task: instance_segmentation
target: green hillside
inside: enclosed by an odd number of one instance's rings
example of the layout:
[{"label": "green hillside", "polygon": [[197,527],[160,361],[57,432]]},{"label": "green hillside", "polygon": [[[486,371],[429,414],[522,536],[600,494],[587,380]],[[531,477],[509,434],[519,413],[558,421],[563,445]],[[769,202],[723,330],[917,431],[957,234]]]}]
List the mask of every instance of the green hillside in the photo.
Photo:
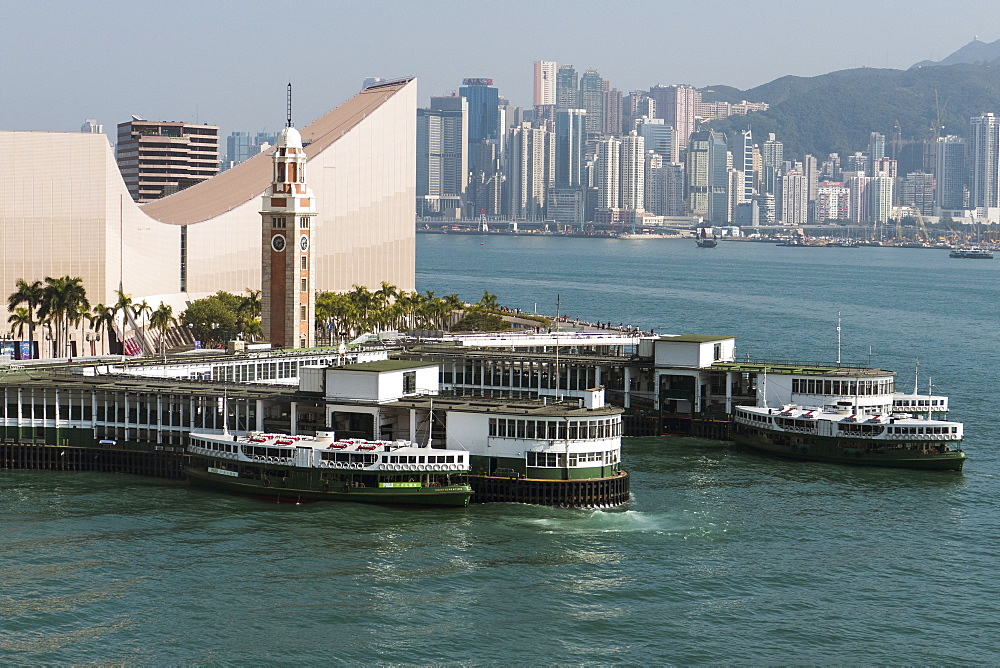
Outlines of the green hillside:
[{"label": "green hillside", "polygon": [[936,115],[935,90],[938,97],[944,133],[968,137],[970,117],[988,111],[1000,113],[1000,64],[959,64],[947,66],[923,67],[901,70],[865,68],[839,71],[813,77],[785,77],[743,92],[722,85],[709,88],[722,94],[705,95],[709,99],[743,99],[768,102],[771,106],[768,111],[712,122],[711,127],[728,133],[745,128],[749,122],[757,139],[772,131],[784,143],[786,158],[799,158],[808,153],[821,158],[831,152],[845,154],[866,150],[870,131],[878,131],[890,138],[898,121],[903,139],[921,140],[931,136]]}]

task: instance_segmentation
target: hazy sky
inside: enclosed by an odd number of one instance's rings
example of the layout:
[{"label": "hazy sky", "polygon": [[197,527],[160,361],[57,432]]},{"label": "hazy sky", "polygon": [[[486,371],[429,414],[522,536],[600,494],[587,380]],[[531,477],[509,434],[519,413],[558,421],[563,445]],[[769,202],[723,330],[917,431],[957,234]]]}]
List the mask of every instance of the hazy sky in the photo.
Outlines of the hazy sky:
[{"label": "hazy sky", "polygon": [[716,0],[605,1],[581,0],[456,0],[396,2],[377,0],[343,2],[283,1],[0,0],[0,130],[77,131],[85,118],[96,118],[109,134],[133,113],[149,120],[180,120],[221,125],[222,133],[280,129],[285,119],[285,83],[294,83],[294,123],[301,127],[357,92],[365,76],[418,76],[420,105],[460,87],[462,77],[489,77],[514,104],[531,105],[532,62],[550,60],[596,69],[620,91],[643,89],[655,84],[730,85],[746,89],[788,74],[807,76],[859,66],[905,68],[922,59],[940,59],[977,37],[987,43],[1000,38],[1000,0],[831,0],[827,2],[770,0],[740,2]]}]

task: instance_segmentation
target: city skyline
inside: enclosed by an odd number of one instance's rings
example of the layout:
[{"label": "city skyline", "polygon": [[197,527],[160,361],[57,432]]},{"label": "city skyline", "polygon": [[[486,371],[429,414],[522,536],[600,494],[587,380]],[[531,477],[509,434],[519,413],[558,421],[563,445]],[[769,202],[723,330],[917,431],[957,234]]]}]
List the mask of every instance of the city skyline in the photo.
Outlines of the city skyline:
[{"label": "city skyline", "polygon": [[[231,3],[174,2],[167,5],[136,5],[125,10],[110,2],[73,3],[60,1],[25,3],[0,0],[5,17],[0,66],[7,96],[0,106],[0,129],[76,132],[85,118],[95,118],[107,131],[134,114],[152,121],[179,121],[219,125],[223,137],[234,131],[279,130],[284,121],[284,86],[290,77],[297,93],[292,117],[299,128],[358,91],[365,76],[418,76],[420,107],[432,97],[457,91],[465,77],[489,77],[512,104],[528,107],[533,101],[533,63],[542,60],[573,64],[581,74],[592,68],[621,92],[683,82],[698,87],[723,84],[748,89],[786,75],[807,77],[854,67],[888,67],[902,70],[923,59],[939,60],[975,38],[991,42],[998,34],[977,35],[978,26],[1000,23],[1000,4],[975,0],[963,4],[962,16],[976,16],[975,23],[929,21],[939,5],[928,2],[892,2],[877,6],[852,0],[826,10],[784,1],[759,2],[748,5],[717,1],[691,6],[676,2],[583,3],[590,11],[571,11],[565,2],[530,3],[516,1],[489,7],[451,1],[416,5],[380,1],[362,6],[301,1],[280,7],[298,16],[304,37],[282,54],[269,47],[269,25],[276,20],[276,6],[265,2],[242,2],[237,13]],[[651,33],[648,49],[623,50],[613,36],[619,34],[630,43],[643,36],[635,29],[658,20],[664,25]],[[210,29],[196,40],[186,19],[195,17]],[[503,14],[526,19],[509,31]],[[835,46],[809,49],[823,35]],[[703,31],[710,31],[716,40],[706,47]],[[738,51],[732,45],[749,42],[755,47]]]}]

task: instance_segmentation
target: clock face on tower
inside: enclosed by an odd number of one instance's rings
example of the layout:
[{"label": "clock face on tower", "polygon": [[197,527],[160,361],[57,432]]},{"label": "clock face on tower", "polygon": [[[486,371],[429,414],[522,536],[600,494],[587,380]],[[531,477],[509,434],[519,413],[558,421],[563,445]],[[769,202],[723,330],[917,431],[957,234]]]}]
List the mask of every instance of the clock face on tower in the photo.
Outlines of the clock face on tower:
[{"label": "clock face on tower", "polygon": [[285,240],[284,236],[280,234],[277,234],[272,237],[271,244],[272,249],[277,252],[282,252],[285,248]]},{"label": "clock face on tower", "polygon": [[299,243],[300,249],[303,253],[304,252],[308,251],[309,247],[309,237],[304,235],[300,237]]}]

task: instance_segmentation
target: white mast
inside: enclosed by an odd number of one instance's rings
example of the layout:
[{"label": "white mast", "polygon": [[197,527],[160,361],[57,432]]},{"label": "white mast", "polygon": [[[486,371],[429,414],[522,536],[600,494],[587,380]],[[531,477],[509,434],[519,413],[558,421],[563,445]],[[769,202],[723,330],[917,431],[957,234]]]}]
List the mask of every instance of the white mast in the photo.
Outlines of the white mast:
[{"label": "white mast", "polygon": [[838,321],[836,329],[837,335],[837,366],[839,367],[841,364],[841,312],[838,312]]}]

